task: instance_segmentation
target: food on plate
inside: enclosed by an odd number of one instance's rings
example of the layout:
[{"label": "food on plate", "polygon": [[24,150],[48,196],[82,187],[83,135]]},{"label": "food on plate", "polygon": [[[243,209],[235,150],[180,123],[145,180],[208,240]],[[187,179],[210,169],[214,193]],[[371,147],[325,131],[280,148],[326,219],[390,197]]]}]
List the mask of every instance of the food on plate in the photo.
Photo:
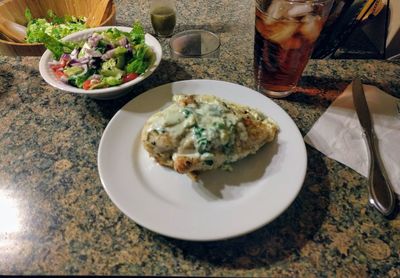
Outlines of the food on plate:
[{"label": "food on plate", "polygon": [[172,104],[163,110],[156,113],[147,120],[142,131],[141,138],[144,147],[153,158],[160,164],[171,168],[180,173],[186,173],[195,178],[197,172],[219,168],[229,168],[230,164],[249,155],[254,153],[262,147],[265,143],[270,142],[276,137],[279,128],[274,121],[260,112],[249,107],[229,102],[217,97],[209,95],[174,95]]},{"label": "food on plate", "polygon": [[84,17],[78,17],[66,15],[61,17],[57,16],[52,10],[48,10],[46,18],[33,18],[33,17],[29,8],[25,9],[25,16],[28,22],[27,27],[27,32],[26,43],[42,43],[43,33],[57,40],[59,40],[64,37],[74,32],[80,31],[86,28],[85,24],[87,19]]},{"label": "food on plate", "polygon": [[110,28],[105,31],[92,33],[85,41],[77,42],[55,40],[55,39],[43,33],[45,46],[52,52],[56,60],[49,63],[49,66],[59,80],[70,85],[88,90],[117,86],[135,79],[146,71],[155,60],[155,55],[151,48],[145,42],[145,33],[140,23],[136,22],[133,26],[131,32],[124,32],[116,28]]}]

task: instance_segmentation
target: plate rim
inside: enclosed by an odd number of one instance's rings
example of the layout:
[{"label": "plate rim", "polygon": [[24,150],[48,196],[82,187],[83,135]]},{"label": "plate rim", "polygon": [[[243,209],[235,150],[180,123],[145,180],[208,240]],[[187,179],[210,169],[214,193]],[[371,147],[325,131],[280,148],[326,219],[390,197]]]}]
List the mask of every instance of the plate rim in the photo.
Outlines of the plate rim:
[{"label": "plate rim", "polygon": [[[208,241],[223,240],[233,238],[247,234],[256,230],[272,222],[286,211],[298,196],[304,184],[307,170],[308,159],[307,152],[304,140],[298,127],[291,117],[284,109],[267,97],[256,91],[248,87],[236,83],[219,80],[207,79],[192,79],[190,80],[184,80],[167,83],[161,85],[150,89],[132,99],[117,111],[109,122],[104,130],[99,144],[97,160],[99,174],[102,185],[108,196],[116,207],[135,223],[155,233],[172,238],[193,241]],[[217,82],[222,84],[238,86],[242,89],[248,90],[261,95],[276,108],[288,118],[295,132],[301,140],[300,152],[302,153],[302,167],[299,181],[296,190],[290,199],[273,217],[269,217],[266,221],[261,222],[257,225],[255,225],[240,232],[232,232],[223,236],[201,237],[186,236],[173,234],[155,229],[132,217],[131,213],[119,204],[114,195],[106,184],[104,177],[101,172],[102,165],[101,158],[101,151],[104,145],[105,135],[114,123],[114,121],[117,121],[120,114],[124,112],[124,108],[136,101],[139,101],[137,99],[146,94],[162,89],[162,87],[170,86],[175,84],[188,83],[193,83],[202,82]],[[273,115],[267,115],[270,116],[273,118]],[[212,95],[212,89],[210,93]],[[268,114],[262,111],[261,112]]]}]

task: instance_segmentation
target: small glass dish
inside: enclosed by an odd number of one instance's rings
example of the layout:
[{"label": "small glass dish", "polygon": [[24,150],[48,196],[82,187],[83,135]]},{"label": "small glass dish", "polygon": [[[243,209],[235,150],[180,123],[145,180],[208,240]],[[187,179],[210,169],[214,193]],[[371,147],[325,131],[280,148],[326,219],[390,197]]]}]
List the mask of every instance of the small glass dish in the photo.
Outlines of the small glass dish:
[{"label": "small glass dish", "polygon": [[169,44],[170,44],[171,54],[172,57],[203,58],[217,58],[219,55],[220,41],[219,37],[215,34],[209,31],[203,30],[189,30],[178,33],[171,37]]}]

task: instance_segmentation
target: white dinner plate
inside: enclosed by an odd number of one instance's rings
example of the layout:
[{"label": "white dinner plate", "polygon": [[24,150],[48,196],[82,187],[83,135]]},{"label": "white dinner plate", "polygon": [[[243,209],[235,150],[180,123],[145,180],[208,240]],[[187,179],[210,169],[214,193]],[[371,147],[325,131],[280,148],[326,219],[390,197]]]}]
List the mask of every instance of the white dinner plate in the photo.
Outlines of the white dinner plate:
[{"label": "white dinner plate", "polygon": [[[239,236],[254,230],[272,221],[289,207],[300,191],[305,177],[307,162],[306,150],[302,136],[294,122],[286,112],[271,100],[256,91],[239,85],[221,81],[205,80],[189,80],[166,84],[143,93],[125,105],[110,121],[101,138],[98,155],[98,169],[103,186],[111,199],[120,210],[138,224],[156,233],[175,238],[199,241],[218,240]],[[214,170],[200,174],[200,182],[193,182],[188,176],[179,174],[168,168],[159,165],[147,154],[140,141],[141,130],[146,120],[154,113],[170,104],[174,94],[210,94],[237,103],[255,108],[272,118],[278,123],[280,130],[275,141],[266,145],[255,154],[233,164],[233,171]]]}]

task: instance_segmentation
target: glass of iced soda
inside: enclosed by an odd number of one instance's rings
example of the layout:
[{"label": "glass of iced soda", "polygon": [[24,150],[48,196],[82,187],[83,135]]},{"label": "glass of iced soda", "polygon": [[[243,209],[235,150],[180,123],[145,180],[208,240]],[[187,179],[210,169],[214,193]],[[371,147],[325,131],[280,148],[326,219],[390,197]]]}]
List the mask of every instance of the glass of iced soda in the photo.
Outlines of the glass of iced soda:
[{"label": "glass of iced soda", "polygon": [[288,96],[296,86],[309,59],[316,41],[329,14],[333,0],[256,0],[255,38],[254,47],[254,67],[256,86],[259,91],[271,97],[279,98]]}]

